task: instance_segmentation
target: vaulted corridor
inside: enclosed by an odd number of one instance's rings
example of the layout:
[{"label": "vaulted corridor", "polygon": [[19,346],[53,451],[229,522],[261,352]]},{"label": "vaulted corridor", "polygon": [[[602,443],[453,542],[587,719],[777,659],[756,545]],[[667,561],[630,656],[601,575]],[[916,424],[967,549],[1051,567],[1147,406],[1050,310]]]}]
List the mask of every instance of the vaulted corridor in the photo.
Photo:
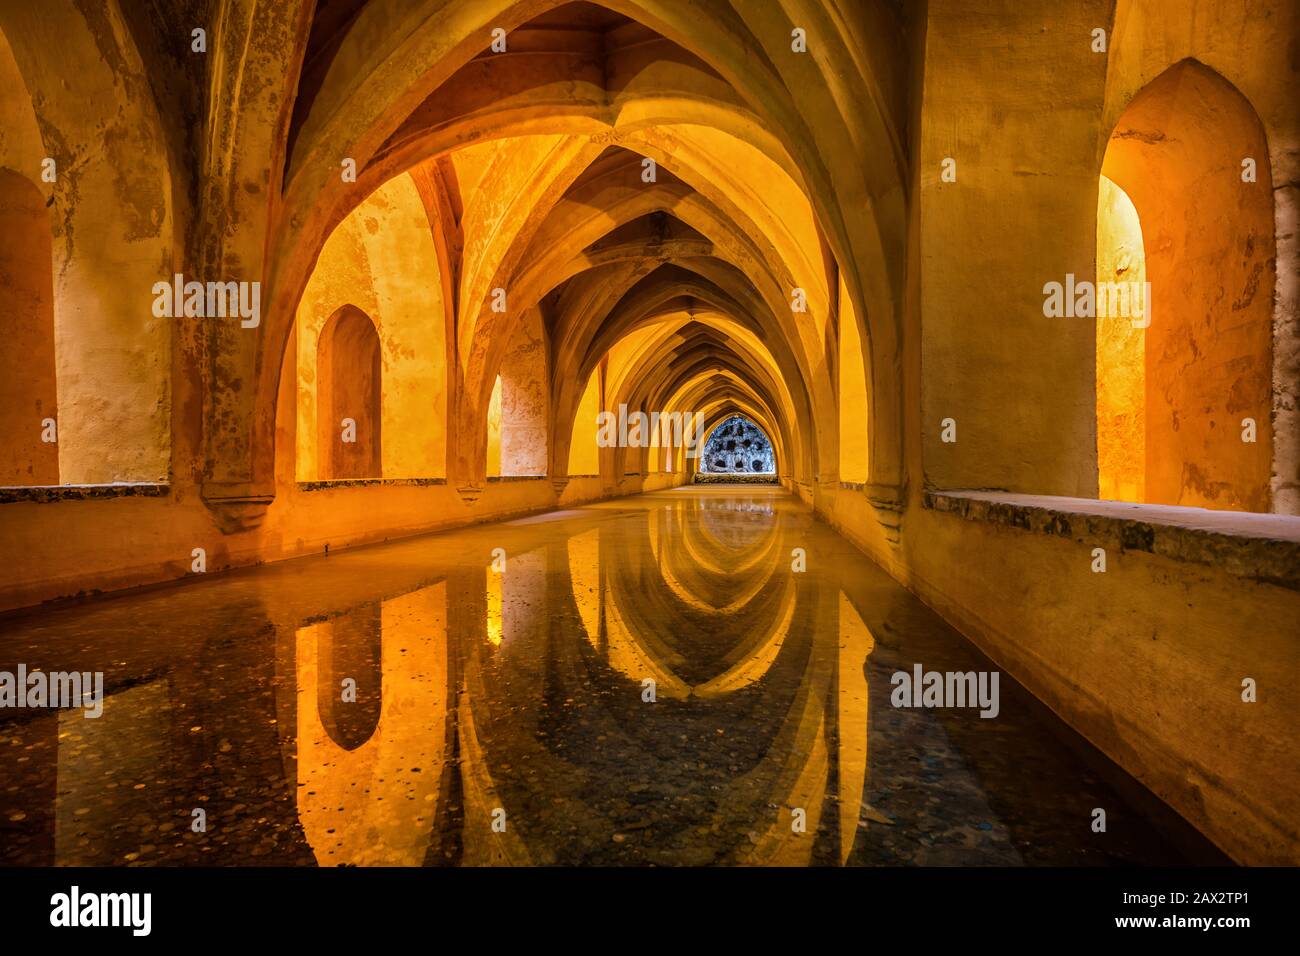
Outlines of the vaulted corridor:
[{"label": "vaulted corridor", "polygon": [[1300,119],[1296,112],[1300,5],[1283,0],[0,0],[0,864],[46,864],[1263,864],[1300,864]]}]

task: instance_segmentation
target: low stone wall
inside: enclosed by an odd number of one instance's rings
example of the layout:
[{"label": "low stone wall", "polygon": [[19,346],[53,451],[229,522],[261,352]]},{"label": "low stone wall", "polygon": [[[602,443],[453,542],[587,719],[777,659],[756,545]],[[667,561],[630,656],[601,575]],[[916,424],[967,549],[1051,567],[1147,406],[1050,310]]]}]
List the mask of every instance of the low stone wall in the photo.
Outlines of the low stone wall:
[{"label": "low stone wall", "polygon": [[860,491],[834,489],[818,501],[818,511],[1081,734],[1241,864],[1294,865],[1300,862],[1300,774],[1294,725],[1300,706],[1300,599],[1294,565],[1300,519],[988,492],[929,492],[915,495],[902,518],[903,542],[895,547],[883,541],[880,520]]}]

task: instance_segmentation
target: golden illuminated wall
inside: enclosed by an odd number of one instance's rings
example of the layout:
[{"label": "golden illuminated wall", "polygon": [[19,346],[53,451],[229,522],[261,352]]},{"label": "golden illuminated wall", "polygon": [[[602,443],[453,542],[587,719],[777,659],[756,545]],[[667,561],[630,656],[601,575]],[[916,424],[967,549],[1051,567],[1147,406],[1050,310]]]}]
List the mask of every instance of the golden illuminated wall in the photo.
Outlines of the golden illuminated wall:
[{"label": "golden illuminated wall", "polygon": [[868,403],[866,387],[864,355],[856,317],[842,277],[839,286],[840,320],[839,324],[840,346],[839,392],[840,454],[840,481],[863,483],[868,480]]},{"label": "golden illuminated wall", "polygon": [[[1099,498],[1135,502],[1145,501],[1145,433],[1146,379],[1145,330],[1128,317],[1097,317],[1096,358]],[[1146,283],[1145,252],[1139,215],[1126,193],[1103,175],[1099,186],[1097,240],[1097,283]]]},{"label": "golden illuminated wall", "polygon": [[386,478],[443,477],[446,473],[446,422],[447,369],[442,297],[437,256],[423,203],[409,175],[390,180],[365,200],[337,227],[326,242],[298,308],[297,345],[298,416],[296,474],[299,481],[315,480],[323,475],[319,460],[317,410],[319,404],[317,364],[320,332],[329,318],[340,306],[351,305],[369,316],[378,330],[382,361],[382,475]]},{"label": "golden illuminated wall", "polygon": [[597,421],[601,409],[600,380],[601,374],[598,370],[592,374],[584,391],[573,426],[573,435],[569,451],[568,474],[572,476],[599,475],[599,448],[597,444]]}]

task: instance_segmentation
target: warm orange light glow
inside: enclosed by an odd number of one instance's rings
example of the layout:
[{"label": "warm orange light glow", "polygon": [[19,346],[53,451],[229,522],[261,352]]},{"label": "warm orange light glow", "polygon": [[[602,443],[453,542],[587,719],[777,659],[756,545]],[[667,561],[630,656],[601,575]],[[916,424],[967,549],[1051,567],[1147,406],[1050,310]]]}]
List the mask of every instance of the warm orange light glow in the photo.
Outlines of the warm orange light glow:
[{"label": "warm orange light glow", "polygon": [[[1097,316],[1096,347],[1097,435],[1099,498],[1138,502],[1145,501],[1146,404],[1145,330],[1126,317]],[[1107,177],[1100,177],[1097,225],[1097,283],[1127,283],[1131,289],[1146,282],[1145,252],[1139,215],[1128,195]]]},{"label": "warm orange light glow", "polygon": [[848,291],[841,277],[839,292],[840,319],[839,324],[840,348],[839,390],[840,402],[839,414],[840,432],[840,480],[859,483],[868,481],[868,401],[866,387],[864,354],[856,317]]},{"label": "warm orange light glow", "polygon": [[501,446],[502,424],[502,378],[497,376],[489,405],[487,417],[487,462],[486,475],[490,477],[502,475],[502,450]]},{"label": "warm orange light glow", "polygon": [[495,646],[501,646],[504,631],[503,620],[503,572],[498,572],[489,568],[487,579],[486,594],[486,632],[489,642]]}]

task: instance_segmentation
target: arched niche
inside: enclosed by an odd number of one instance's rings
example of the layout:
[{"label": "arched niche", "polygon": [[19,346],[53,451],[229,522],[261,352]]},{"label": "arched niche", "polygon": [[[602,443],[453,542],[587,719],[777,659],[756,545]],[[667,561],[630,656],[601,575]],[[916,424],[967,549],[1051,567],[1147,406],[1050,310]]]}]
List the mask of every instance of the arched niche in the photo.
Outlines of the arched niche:
[{"label": "arched niche", "polygon": [[378,333],[383,367],[381,409],[382,467],[369,477],[406,478],[444,477],[446,464],[448,424],[445,412],[449,390],[445,323],[433,318],[444,315],[441,270],[424,200],[411,176],[402,175],[375,189],[333,232],[323,248],[296,311],[293,378],[296,391],[296,478],[308,482],[329,473],[327,466],[316,459],[318,438],[323,427],[317,420],[317,383],[324,380],[315,366],[325,326],[342,306],[351,306],[368,316]]},{"label": "arched niche", "polygon": [[0,485],[58,485],[57,394],[53,294],[52,247],[49,218],[44,196],[32,181],[11,169],[0,168],[0,312],[4,317],[4,329],[0,339]]},{"label": "arched niche", "polygon": [[361,479],[382,477],[382,366],[379,336],[370,318],[355,306],[344,305],[328,320],[320,336],[317,355],[318,453],[319,477],[323,479]]},{"label": "arched niche", "polygon": [[1104,158],[1098,210],[1097,329],[1097,397],[1100,495],[1152,503],[1261,512],[1270,510],[1273,302],[1275,274],[1274,212],[1268,147],[1261,122],[1247,99],[1220,74],[1188,58],[1169,68],[1135,95],[1112,132]]}]

